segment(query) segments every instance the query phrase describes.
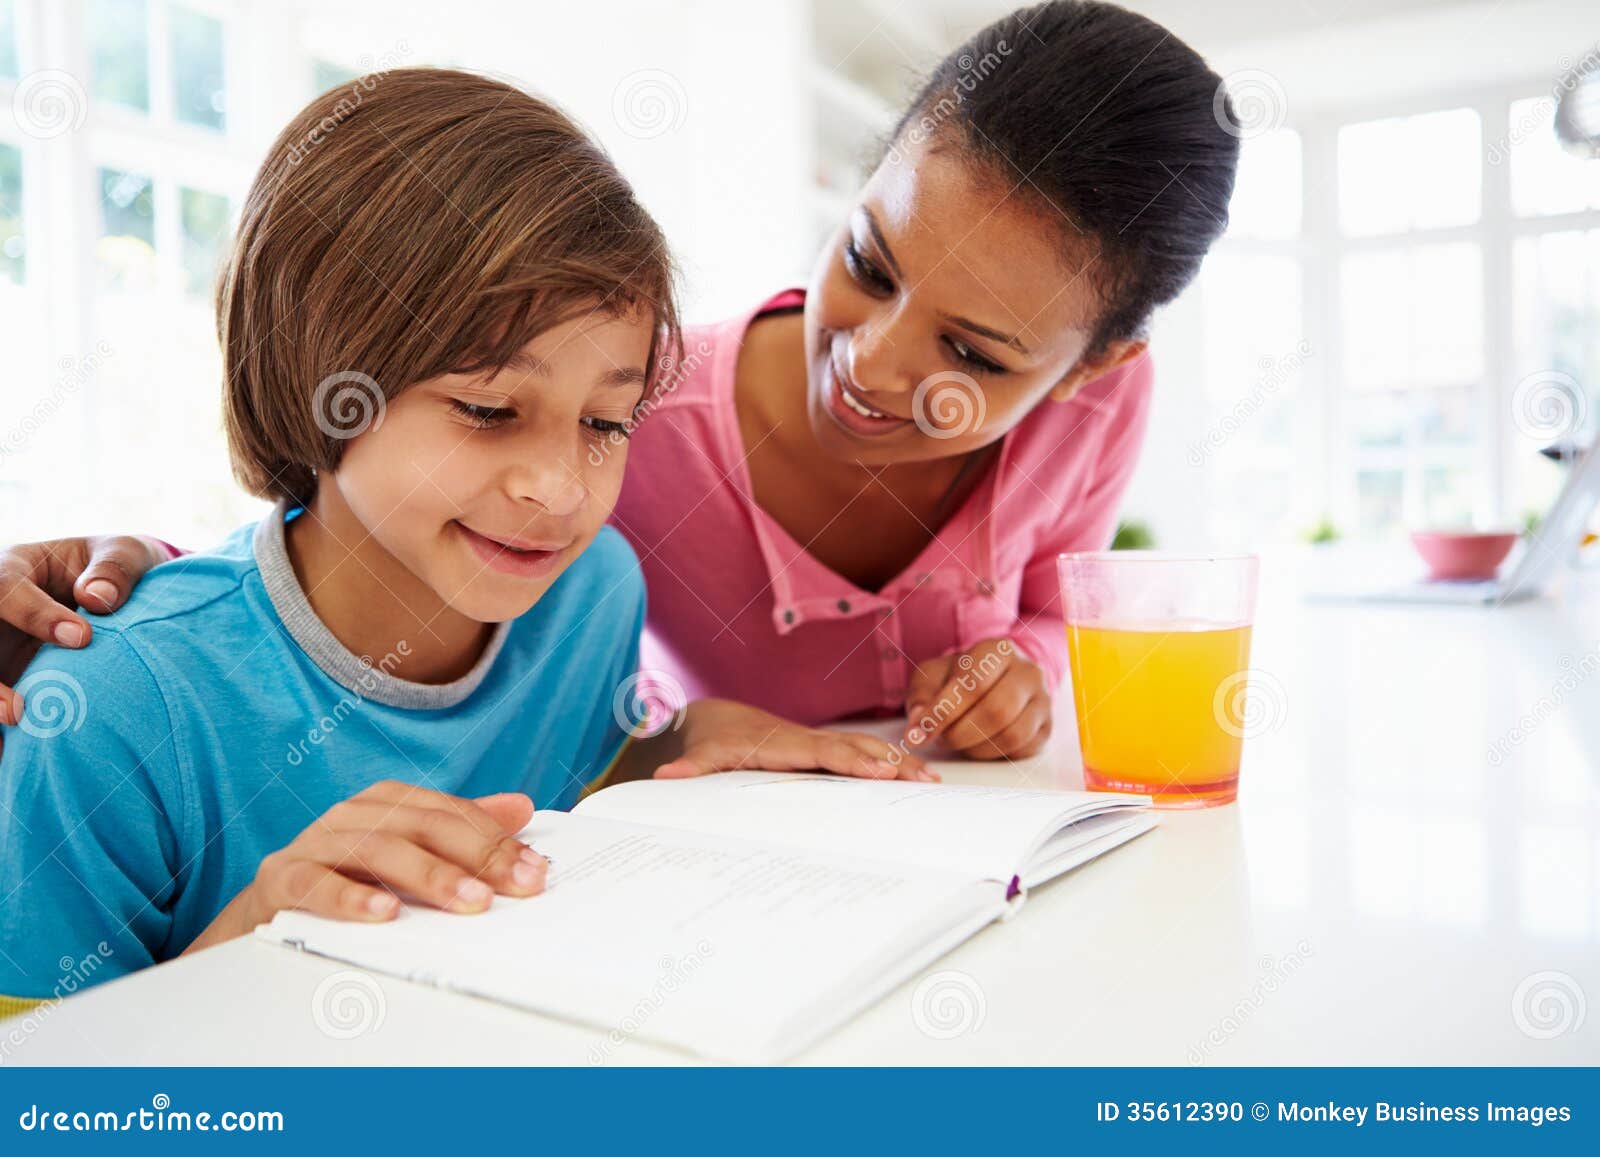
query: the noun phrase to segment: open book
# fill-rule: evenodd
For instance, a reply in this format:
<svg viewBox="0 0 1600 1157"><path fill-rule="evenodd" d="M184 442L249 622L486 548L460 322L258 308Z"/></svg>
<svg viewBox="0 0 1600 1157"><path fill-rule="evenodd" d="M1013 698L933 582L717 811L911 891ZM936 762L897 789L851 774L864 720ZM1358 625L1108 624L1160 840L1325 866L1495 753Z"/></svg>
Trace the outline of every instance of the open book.
<svg viewBox="0 0 1600 1157"><path fill-rule="evenodd" d="M681 781L641 781L606 787L567 812L538 812L521 837L552 861L545 893L526 899L496 898L488 912L464 917L412 906L386 925L343 923L298 912L282 912L257 935L370 969L601 1027L609 1032L601 1056L633 1034L727 1061L775 1062L793 1055L1022 902L1026 891L1153 827L1140 808L1148 797L853 779L829 775L737 771Z"/></svg>

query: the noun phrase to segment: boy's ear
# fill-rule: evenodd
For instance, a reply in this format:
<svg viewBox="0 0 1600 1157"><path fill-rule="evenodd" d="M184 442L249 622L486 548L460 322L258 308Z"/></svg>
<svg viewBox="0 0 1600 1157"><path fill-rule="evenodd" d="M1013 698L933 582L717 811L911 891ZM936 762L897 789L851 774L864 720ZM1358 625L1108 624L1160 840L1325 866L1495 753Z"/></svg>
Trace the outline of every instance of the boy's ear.
<svg viewBox="0 0 1600 1157"><path fill-rule="evenodd" d="M1140 339L1129 341L1112 341L1092 357L1081 358L1051 390L1050 397L1053 401L1064 402L1071 398L1082 386L1142 356L1147 350L1147 341Z"/></svg>

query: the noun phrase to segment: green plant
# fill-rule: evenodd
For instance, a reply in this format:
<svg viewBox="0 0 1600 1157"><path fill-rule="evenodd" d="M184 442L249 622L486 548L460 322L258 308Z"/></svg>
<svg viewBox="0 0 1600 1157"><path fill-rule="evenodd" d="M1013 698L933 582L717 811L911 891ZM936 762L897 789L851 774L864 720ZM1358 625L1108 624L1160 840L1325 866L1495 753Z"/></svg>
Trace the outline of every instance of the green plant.
<svg viewBox="0 0 1600 1157"><path fill-rule="evenodd" d="M1152 549L1155 545L1154 534L1145 522L1134 520L1119 522L1110 547L1113 550L1131 550Z"/></svg>
<svg viewBox="0 0 1600 1157"><path fill-rule="evenodd" d="M1326 516L1320 519L1304 532L1303 537L1306 542L1313 544L1323 544L1336 542L1342 537L1341 533L1332 521Z"/></svg>

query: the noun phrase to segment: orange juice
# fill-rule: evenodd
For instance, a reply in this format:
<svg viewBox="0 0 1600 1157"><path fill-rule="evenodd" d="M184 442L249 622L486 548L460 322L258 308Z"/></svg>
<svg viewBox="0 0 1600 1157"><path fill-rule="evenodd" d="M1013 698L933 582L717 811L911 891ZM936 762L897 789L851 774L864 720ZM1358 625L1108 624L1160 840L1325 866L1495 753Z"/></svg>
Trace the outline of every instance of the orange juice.
<svg viewBox="0 0 1600 1157"><path fill-rule="evenodd" d="M1067 630L1075 703L1086 782L1089 789L1129 791L1154 795L1162 805L1199 807L1230 802L1236 797L1242 741L1238 713L1251 639L1250 626L1217 627L1205 624L1111 625L1082 626L1068 623Z"/></svg>

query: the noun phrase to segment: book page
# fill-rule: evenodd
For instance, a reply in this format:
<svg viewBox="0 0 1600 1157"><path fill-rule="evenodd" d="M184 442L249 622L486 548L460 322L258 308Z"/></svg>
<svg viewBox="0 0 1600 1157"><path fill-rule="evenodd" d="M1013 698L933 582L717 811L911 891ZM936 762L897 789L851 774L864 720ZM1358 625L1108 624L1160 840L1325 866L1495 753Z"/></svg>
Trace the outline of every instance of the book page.
<svg viewBox="0 0 1600 1157"><path fill-rule="evenodd" d="M994 787L869 780L825 774L741 771L683 780L647 780L615 785L590 796L573 810L578 814L756 839L836 853L884 859L1003 882L1024 874L1033 853L1072 820L1147 804L1148 797Z"/></svg>
<svg viewBox="0 0 1600 1157"><path fill-rule="evenodd" d="M635 1034L725 1059L778 1060L850 1014L862 999L928 961L927 947L967 936L1000 913L1002 902L992 884L961 876L555 812L540 812L521 836L552 860L545 894L525 899L497 897L488 913L460 916L409 906L389 925L343 923L296 912L282 912L258 934L360 966L595 1025L606 1031L597 1049L608 1054Z"/></svg>

